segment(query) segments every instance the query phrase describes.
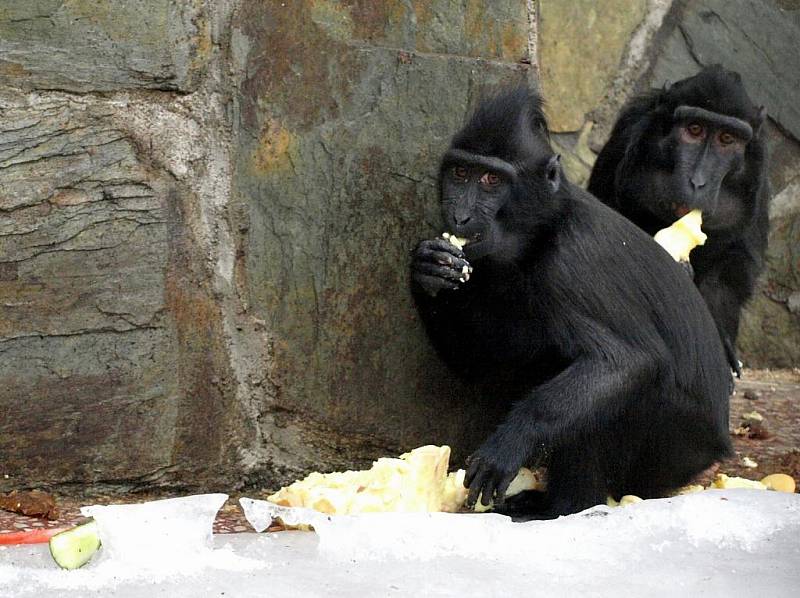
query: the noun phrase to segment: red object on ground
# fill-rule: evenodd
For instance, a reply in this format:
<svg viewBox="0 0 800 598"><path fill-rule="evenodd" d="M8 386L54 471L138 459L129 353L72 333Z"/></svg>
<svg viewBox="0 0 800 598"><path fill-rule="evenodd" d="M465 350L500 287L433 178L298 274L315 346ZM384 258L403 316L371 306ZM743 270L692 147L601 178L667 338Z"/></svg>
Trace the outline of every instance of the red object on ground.
<svg viewBox="0 0 800 598"><path fill-rule="evenodd" d="M6 533L0 533L0 545L10 545L33 544L49 542L50 538L59 533L71 529L66 527L48 528Z"/></svg>

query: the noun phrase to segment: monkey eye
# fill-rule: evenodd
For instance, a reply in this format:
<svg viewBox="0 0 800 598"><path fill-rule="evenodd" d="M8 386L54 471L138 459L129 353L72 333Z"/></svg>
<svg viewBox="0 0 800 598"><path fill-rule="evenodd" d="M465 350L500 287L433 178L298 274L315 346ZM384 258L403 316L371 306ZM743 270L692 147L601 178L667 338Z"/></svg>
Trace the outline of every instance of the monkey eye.
<svg viewBox="0 0 800 598"><path fill-rule="evenodd" d="M484 173L480 180L480 183L485 186L494 186L500 183L500 177L496 174L488 172Z"/></svg>
<svg viewBox="0 0 800 598"><path fill-rule="evenodd" d="M703 126L697 122L693 122L688 124L686 128L687 132L693 137L699 137L703 134L704 130Z"/></svg>
<svg viewBox="0 0 800 598"><path fill-rule="evenodd" d="M723 145L729 145L735 142L737 140L733 134L726 132L724 132L719 135L719 142Z"/></svg>
<svg viewBox="0 0 800 598"><path fill-rule="evenodd" d="M462 166L455 166L452 170L453 177L459 180L466 180L468 176L468 171L466 167Z"/></svg>

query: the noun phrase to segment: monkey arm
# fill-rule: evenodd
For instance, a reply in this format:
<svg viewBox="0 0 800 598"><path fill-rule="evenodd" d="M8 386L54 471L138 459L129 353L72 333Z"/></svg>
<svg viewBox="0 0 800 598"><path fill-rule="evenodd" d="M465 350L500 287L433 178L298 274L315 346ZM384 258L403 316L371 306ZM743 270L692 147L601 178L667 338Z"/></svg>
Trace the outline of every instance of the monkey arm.
<svg viewBox="0 0 800 598"><path fill-rule="evenodd" d="M736 373L737 377L741 377L741 370L736 351L736 344L742 308L752 294L757 276L761 269L760 261L743 247L728 250L724 259L714 261L702 269L697 268L698 275L695 281L717 326L731 369Z"/></svg>
<svg viewBox="0 0 800 598"><path fill-rule="evenodd" d="M494 495L500 500L518 469L559 438L573 430L584 430L589 426L603 426L614 417L629 399L643 388L652 388L659 377L665 375L665 368L655 356L659 352L638 350L615 336L602 334L596 349L577 358L552 379L532 389L524 399L515 405L505 420L473 456L470 461L465 481L470 490L468 504L473 504L481 494L483 503Z"/></svg>

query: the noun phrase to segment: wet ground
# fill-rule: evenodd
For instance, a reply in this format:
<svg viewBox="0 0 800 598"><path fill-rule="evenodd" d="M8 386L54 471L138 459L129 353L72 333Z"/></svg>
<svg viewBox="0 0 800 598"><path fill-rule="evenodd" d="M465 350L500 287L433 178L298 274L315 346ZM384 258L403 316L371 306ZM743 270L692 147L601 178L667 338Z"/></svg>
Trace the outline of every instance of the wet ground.
<svg viewBox="0 0 800 598"><path fill-rule="evenodd" d="M800 484L800 369L789 370L745 370L731 402L731 431L739 427L744 414L756 411L764 418L765 437L751 438L746 435L731 435L738 456L720 465L719 472L758 480L771 473L788 473ZM166 496L137 493L125 496L115 495L55 495L61 516L53 522L24 516L0 510L0 534L5 533L47 527L65 527L81 520L79 509L82 505L140 502ZM253 530L245 520L238 503L238 495L232 495L217 517L214 527L214 533L235 533ZM246 495L257 498L265 497L266 493L250 491ZM745 465L745 457L755 463L756 467ZM708 475L704 481L708 482L713 475Z"/></svg>

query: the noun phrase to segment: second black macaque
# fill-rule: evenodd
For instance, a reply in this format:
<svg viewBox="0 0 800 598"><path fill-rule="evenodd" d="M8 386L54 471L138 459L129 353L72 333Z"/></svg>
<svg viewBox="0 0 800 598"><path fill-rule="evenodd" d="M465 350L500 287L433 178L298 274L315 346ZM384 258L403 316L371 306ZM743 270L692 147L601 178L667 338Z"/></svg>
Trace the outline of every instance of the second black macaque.
<svg viewBox="0 0 800 598"><path fill-rule="evenodd" d="M492 399L508 403L508 416L469 459L467 470L468 503L495 501L504 510L521 518L544 518L573 513L626 493L655 498L688 483L697 474L732 453L728 428L729 373L722 344L704 301L681 267L642 230L564 178L558 155L552 151L539 97L526 88L515 88L483 101L454 139L441 164L440 185L444 230L469 241L463 251L441 237L420 242L411 263L413 292L421 318L438 353L457 372L481 387ZM548 469L548 492L503 500L506 489L521 466L544 464Z"/></svg>
<svg viewBox="0 0 800 598"><path fill-rule="evenodd" d="M741 367L735 350L742 308L753 294L757 278L763 268L769 227L768 214L770 193L767 170L765 110L750 101L738 73L710 65L695 75L663 89L652 90L634 98L623 108L608 142L598 156L588 186L590 192L652 235L693 209L702 210L704 230L708 236L706 244L692 251L690 259L695 281L716 323L732 369L740 376Z"/></svg>

